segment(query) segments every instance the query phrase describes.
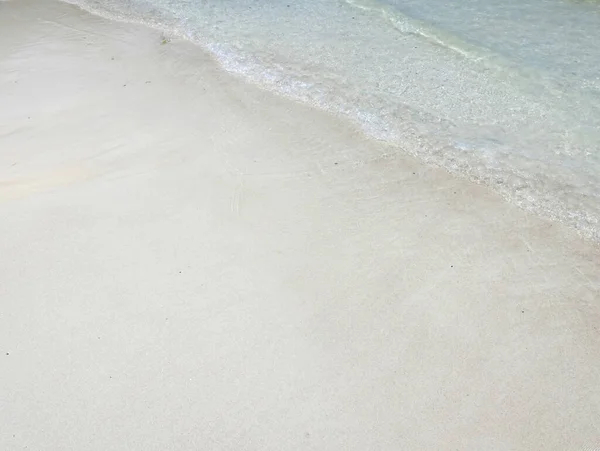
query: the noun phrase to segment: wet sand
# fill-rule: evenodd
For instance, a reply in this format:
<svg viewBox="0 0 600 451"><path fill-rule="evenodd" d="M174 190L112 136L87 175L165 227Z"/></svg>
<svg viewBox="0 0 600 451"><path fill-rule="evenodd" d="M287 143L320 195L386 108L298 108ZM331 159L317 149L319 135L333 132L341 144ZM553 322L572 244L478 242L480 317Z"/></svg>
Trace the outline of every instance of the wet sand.
<svg viewBox="0 0 600 451"><path fill-rule="evenodd" d="M335 117L260 90L222 71L202 50L186 42L164 42L160 33L137 25L113 23L57 2L27 0L0 2L0 406L0 449L147 450L591 450L600 445L600 251L571 230L525 213L484 189L403 155L401 151L366 139L356 129Z"/></svg>

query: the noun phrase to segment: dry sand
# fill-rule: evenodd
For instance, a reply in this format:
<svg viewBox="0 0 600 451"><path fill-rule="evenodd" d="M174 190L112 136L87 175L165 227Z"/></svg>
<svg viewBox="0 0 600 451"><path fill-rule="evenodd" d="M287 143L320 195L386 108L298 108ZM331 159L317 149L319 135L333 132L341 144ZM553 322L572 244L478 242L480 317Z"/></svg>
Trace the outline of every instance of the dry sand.
<svg viewBox="0 0 600 451"><path fill-rule="evenodd" d="M182 41L161 45L160 33L137 25L113 23L57 2L23 0L0 3L0 450L64 450L600 450L600 253L561 225L545 222L503 202L484 188L450 176L367 139L344 121L253 87L222 71L202 50Z"/></svg>

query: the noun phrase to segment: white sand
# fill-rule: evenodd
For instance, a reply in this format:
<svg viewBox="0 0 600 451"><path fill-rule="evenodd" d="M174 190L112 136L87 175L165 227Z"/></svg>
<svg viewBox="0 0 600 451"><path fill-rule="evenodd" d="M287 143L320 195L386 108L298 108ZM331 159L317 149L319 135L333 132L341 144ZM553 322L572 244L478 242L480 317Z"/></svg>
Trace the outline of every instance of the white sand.
<svg viewBox="0 0 600 451"><path fill-rule="evenodd" d="M139 26L113 23L54 2L23 0L0 3L0 450L8 450L582 450L600 449L600 252L560 225L545 222L506 204L485 189L450 176L367 140L343 121L252 87L221 71L200 49L182 41L161 45L160 33Z"/></svg>

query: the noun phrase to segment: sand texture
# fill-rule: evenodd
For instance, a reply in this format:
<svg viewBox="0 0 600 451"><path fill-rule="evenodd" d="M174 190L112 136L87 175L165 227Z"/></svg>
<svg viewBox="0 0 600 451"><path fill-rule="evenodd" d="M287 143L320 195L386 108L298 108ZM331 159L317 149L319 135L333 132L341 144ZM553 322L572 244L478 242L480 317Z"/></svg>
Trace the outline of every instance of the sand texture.
<svg viewBox="0 0 600 451"><path fill-rule="evenodd" d="M395 450L568 451L600 449L600 253L567 228L531 216L482 188L402 155L400 151L369 140L339 119L248 85L220 69L200 48L178 40L162 44L161 33L137 25L114 23L54 1L0 1L0 450Z"/></svg>

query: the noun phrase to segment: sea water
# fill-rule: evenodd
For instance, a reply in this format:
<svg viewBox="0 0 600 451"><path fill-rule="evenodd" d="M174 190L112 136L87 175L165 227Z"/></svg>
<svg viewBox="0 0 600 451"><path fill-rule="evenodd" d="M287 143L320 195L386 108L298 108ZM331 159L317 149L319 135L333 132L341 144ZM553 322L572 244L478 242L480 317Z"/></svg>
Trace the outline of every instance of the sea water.
<svg viewBox="0 0 600 451"><path fill-rule="evenodd" d="M565 222L591 239L600 240L600 0L465 0L450 2L443 0L67 0L90 11L119 20L141 22L195 42L213 54L223 68L265 88L354 120L369 136L395 145L398 149L451 172L491 187L511 202L549 218Z"/></svg>

